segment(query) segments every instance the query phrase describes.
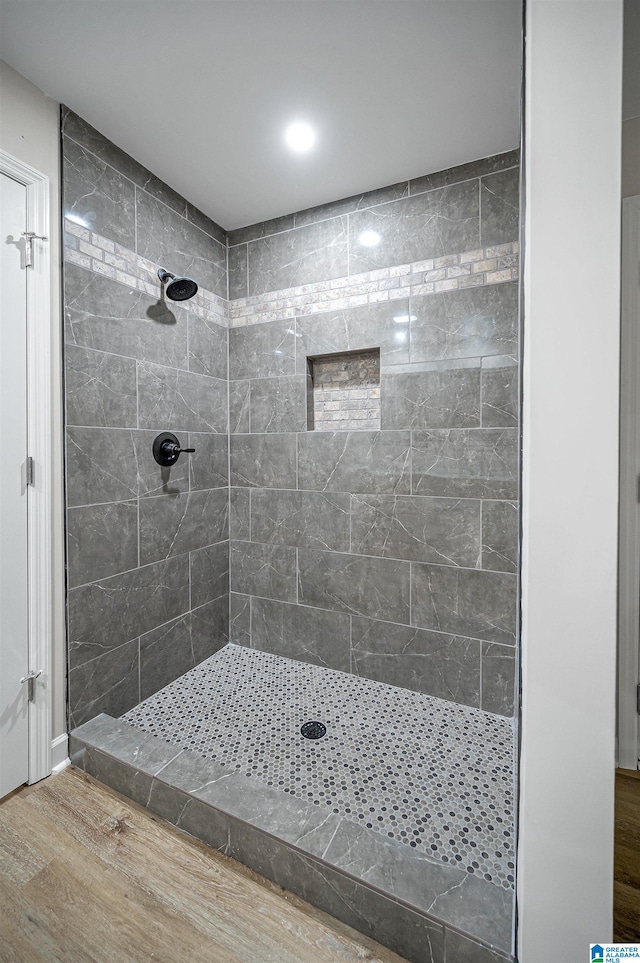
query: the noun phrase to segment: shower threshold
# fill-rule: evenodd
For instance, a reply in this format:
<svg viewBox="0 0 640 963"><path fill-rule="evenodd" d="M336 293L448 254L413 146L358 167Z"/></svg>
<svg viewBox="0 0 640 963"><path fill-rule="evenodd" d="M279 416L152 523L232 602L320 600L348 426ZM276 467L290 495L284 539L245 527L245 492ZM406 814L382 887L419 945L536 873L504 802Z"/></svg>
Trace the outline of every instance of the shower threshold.
<svg viewBox="0 0 640 963"><path fill-rule="evenodd" d="M70 750L73 764L185 831L272 880L415 963L505 963L511 959L514 901L513 730L510 720L475 709L355 676L231 644L118 719L102 714L71 732ZM318 738L305 738L301 730L309 722L320 722L327 731ZM316 736L322 728L307 727Z"/></svg>

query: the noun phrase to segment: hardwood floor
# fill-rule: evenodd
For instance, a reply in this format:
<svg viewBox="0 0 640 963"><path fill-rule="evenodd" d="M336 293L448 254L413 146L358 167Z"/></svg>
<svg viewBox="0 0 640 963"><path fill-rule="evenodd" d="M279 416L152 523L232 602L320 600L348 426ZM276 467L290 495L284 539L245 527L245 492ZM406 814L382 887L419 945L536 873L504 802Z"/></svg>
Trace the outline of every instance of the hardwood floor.
<svg viewBox="0 0 640 963"><path fill-rule="evenodd" d="M117 963L172 961L195 963L345 963L364 960L385 963L403 963L401 958L230 859L187 836L77 770L70 769L12 795L0 804L0 962L5 963L36 963L42 961Z"/></svg>
<svg viewBox="0 0 640 963"><path fill-rule="evenodd" d="M614 861L614 941L621 942L640 942L640 772L636 773L625 770L618 770L616 776L615 856Z"/></svg>

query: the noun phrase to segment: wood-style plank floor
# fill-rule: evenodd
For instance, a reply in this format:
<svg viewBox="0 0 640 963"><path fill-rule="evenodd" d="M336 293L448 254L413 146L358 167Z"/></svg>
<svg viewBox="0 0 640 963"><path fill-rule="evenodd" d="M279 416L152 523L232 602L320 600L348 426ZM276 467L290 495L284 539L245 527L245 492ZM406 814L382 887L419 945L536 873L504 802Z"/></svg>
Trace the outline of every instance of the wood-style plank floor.
<svg viewBox="0 0 640 963"><path fill-rule="evenodd" d="M635 773L627 770L618 770L616 776L615 856L614 865L614 941L623 942L640 942L640 772Z"/></svg>
<svg viewBox="0 0 640 963"><path fill-rule="evenodd" d="M177 961L191 963L345 963L358 960L403 963L401 958L230 859L204 846L77 770L70 769L7 797L0 805L0 962L5 963L36 963L40 961L130 963Z"/></svg>

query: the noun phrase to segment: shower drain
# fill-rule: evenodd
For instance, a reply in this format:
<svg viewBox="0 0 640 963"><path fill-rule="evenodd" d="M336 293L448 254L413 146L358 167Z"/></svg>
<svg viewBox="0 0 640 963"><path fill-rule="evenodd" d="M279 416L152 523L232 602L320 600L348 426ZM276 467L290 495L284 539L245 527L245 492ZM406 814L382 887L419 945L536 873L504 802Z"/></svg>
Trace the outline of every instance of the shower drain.
<svg viewBox="0 0 640 963"><path fill-rule="evenodd" d="M318 721L309 721L301 726L301 733L305 738L312 739L318 739L323 737L326 733L326 726L322 723Z"/></svg>

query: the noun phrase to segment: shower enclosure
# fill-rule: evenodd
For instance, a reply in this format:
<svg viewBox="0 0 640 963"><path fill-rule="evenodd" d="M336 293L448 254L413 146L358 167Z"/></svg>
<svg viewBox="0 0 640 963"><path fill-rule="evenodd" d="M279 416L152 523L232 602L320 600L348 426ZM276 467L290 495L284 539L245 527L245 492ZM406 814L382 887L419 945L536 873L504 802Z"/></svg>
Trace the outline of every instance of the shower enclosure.
<svg viewBox="0 0 640 963"><path fill-rule="evenodd" d="M519 391L518 255L519 157L515 150L227 234L66 108L63 112L65 252L69 691L73 762L164 817L416 962L512 960L515 853ZM185 304L164 301L157 269L163 265L198 280L198 292ZM154 438L170 431L191 454L164 468L153 457Z"/></svg>

